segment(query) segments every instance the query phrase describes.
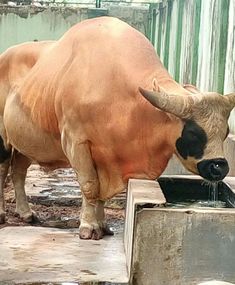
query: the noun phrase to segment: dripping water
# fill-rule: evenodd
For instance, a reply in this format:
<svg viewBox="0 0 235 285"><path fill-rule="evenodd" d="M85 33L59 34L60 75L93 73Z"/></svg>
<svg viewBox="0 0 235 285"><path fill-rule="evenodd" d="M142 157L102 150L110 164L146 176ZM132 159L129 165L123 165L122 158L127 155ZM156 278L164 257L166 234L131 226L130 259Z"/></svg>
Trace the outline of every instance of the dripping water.
<svg viewBox="0 0 235 285"><path fill-rule="evenodd" d="M214 205L215 208L218 200L218 182L212 182L210 185L210 189L209 194L210 192L209 201L211 201L212 205Z"/></svg>
<svg viewBox="0 0 235 285"><path fill-rule="evenodd" d="M203 181L202 184L203 185L207 186L209 190L208 193L208 201L205 201L204 204L205 204L204 206L217 208L224 207L225 207L224 202L220 201L219 200L218 194L219 192L219 182L215 182Z"/></svg>
<svg viewBox="0 0 235 285"><path fill-rule="evenodd" d="M204 181L200 184L203 186L207 188L208 190L208 198L204 200L190 200L174 203L167 203L167 207L176 208L184 208L188 207L197 208L205 207L216 208L226 208L226 202L220 201L219 198L219 182L214 182Z"/></svg>

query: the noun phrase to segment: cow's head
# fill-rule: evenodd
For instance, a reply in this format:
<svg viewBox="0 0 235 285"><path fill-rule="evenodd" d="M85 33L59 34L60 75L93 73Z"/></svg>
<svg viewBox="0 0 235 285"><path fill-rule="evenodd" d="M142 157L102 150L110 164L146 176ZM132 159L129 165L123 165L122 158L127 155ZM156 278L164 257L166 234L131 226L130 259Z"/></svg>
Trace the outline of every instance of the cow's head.
<svg viewBox="0 0 235 285"><path fill-rule="evenodd" d="M224 157L223 148L223 143L229 132L228 125L228 118L231 111L235 105L235 94L230 94L223 96L217 93L201 93L190 95L177 95L167 94L163 92L157 92L147 91L140 88L140 92L151 104L165 112L171 113L181 119L182 123L182 131L175 143L176 154L187 169L194 173L199 174L204 178L210 181L218 181L223 179L229 171L228 163Z"/></svg>

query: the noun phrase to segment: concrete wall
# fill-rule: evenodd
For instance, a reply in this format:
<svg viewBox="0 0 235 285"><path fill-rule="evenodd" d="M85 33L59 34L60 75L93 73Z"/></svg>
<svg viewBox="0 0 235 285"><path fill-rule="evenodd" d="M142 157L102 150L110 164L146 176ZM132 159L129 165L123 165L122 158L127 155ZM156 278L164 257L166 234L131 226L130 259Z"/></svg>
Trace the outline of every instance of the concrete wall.
<svg viewBox="0 0 235 285"><path fill-rule="evenodd" d="M146 35L147 35L149 30L148 7L142 7L138 6L132 7L127 7L115 5L111 5L106 9L83 8L63 7L50 7L46 8L42 7L22 6L12 7L1 5L0 8L0 52L5 50L11 46L22 42L36 40L34 39L41 40L58 39L73 25L85 19L103 15L115 16L122 19L136 28Z"/></svg>
<svg viewBox="0 0 235 285"><path fill-rule="evenodd" d="M53 9L51 8L47 9L24 7L5 7L1 6L0 9L0 52L4 51L4 50L13 45L27 41L38 40L57 39L70 27L77 22L87 18L87 9L81 9L77 10L62 8Z"/></svg>

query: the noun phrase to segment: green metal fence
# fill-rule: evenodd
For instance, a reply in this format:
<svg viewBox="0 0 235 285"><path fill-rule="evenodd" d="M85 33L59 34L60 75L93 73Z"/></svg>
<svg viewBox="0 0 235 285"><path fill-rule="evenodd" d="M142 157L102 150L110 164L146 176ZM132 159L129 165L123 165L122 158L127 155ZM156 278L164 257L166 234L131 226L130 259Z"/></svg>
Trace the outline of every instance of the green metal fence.
<svg viewBox="0 0 235 285"><path fill-rule="evenodd" d="M156 23L155 28L155 35L153 35L154 31L152 31L152 41L165 66L178 82L196 84L200 88L206 91L216 91L223 93L225 88L224 84L225 78L227 47L228 40L233 40L229 35L229 23L234 27L234 20L232 14L229 18L229 10L234 8L234 0L171 0L163 1L156 5L153 21Z"/></svg>
<svg viewBox="0 0 235 285"><path fill-rule="evenodd" d="M163 63L173 77L180 83L190 83L195 85L203 91L216 91L222 94L224 93L235 92L235 0L169 0L156 4L154 13L152 15L154 24L152 31L151 39ZM231 128L235 133L235 114L230 117L230 124Z"/></svg>

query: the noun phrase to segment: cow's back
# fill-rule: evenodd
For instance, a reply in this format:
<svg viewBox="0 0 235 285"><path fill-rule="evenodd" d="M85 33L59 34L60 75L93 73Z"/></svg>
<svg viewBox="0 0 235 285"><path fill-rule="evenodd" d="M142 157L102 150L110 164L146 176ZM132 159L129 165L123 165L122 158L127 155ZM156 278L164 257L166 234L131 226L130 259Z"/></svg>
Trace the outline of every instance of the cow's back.
<svg viewBox="0 0 235 285"><path fill-rule="evenodd" d="M0 56L0 114L2 115L4 111L5 101L8 95L15 89L22 84L23 78L27 75L43 53L47 51L53 45L54 41L44 41L40 42L29 42L13 46L13 47L9 48L4 52Z"/></svg>
<svg viewBox="0 0 235 285"><path fill-rule="evenodd" d="M115 18L107 17L102 17L79 23L70 29L36 65L26 80L23 88L19 90L22 103L32 110L32 114L35 122L39 124L43 128L50 131L59 132L57 118L54 104L56 96L58 102L63 102L64 98L67 104L78 104L86 106L93 104L97 106L105 104L109 106L113 100L121 102L122 107L131 100L133 102L133 98L137 96L138 86L148 87L152 87L152 79L154 74L159 73L163 76L168 74L156 56L154 49L147 39L142 34L123 22ZM46 115L51 113L51 118Z"/></svg>

